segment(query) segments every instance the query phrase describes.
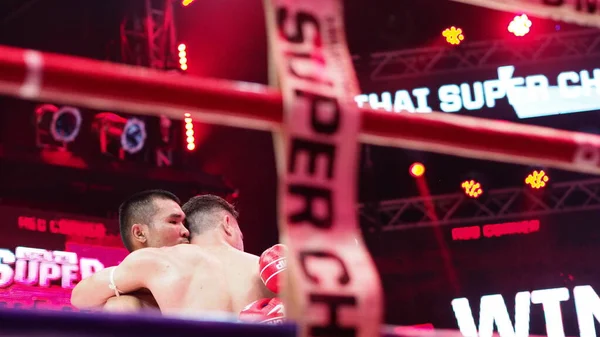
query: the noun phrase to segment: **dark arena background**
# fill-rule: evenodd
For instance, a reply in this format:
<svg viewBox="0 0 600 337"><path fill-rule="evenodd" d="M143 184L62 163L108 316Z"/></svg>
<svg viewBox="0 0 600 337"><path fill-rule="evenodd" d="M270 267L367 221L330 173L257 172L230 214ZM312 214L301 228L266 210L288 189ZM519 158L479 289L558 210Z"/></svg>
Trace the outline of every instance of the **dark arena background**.
<svg viewBox="0 0 600 337"><path fill-rule="evenodd" d="M359 168L359 217L364 238L379 271L385 292L385 324L454 329L472 317L477 326L483 311L506 312L511 322L528 322L530 334L544 335L562 323L566 336L580 336L579 310L593 310L596 332L600 327L600 303L596 294L600 289L600 177L539 166L526 166L362 144ZM47 101L39 103L0 95L0 307L75 310L69 303L70 290L80 279L104 267L115 265L127 255L119 236L117 208L126 197L141 190L159 188L173 192L183 200L206 192L224 197L239 207L247 252L258 254L277 242L277 177L271 133L206 124L182 115L181 120L90 109ZM391 114L425 114L435 111L596 134L600 134L600 35L598 29L530 16L523 20L521 12L502 12L446 0L346 0L346 34L363 95L356 96L356 104ZM118 0L1 0L0 5L0 44L151 68L192 77L209 77L267 85L268 65L265 19L261 1L237 0L212 1ZM519 311L520 292L532 297L529 312ZM445 36L458 30L456 44L450 44ZM44 256L44 263L29 261L33 256Z"/></svg>

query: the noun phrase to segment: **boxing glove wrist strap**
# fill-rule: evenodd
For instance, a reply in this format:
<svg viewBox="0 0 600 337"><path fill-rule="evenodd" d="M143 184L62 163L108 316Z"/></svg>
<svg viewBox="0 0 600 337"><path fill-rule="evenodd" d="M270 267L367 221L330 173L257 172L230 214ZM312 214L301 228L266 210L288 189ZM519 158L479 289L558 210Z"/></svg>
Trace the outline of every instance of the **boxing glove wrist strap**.
<svg viewBox="0 0 600 337"><path fill-rule="evenodd" d="M116 287L114 280L114 273L116 269L116 267L115 267L111 269L109 279L110 283L109 284L109 288L112 290L114 290L116 298L117 297L119 297L122 292Z"/></svg>

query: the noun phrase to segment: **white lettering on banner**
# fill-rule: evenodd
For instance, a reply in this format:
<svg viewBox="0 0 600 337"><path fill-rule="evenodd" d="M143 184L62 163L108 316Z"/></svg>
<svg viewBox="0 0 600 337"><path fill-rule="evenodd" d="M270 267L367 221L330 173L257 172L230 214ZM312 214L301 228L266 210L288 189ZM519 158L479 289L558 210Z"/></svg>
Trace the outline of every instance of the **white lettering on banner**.
<svg viewBox="0 0 600 337"><path fill-rule="evenodd" d="M505 11L512 12L527 13L539 17L576 23L582 25L594 26L600 28L600 21L599 17L600 11L600 0L453 0L460 2Z"/></svg>
<svg viewBox="0 0 600 337"><path fill-rule="evenodd" d="M13 283L30 286L50 287L53 282L60 282L62 288L73 288L74 282L79 279L79 273L83 279L104 268L104 266L99 260L84 258L79 259L76 253L72 252L58 251L51 251L37 248L21 247L16 247L14 255L10 250L4 249L0 249L0 289L8 287Z"/></svg>
<svg viewBox="0 0 600 337"><path fill-rule="evenodd" d="M417 88L412 91L412 93L417 99L417 107L416 111L423 113L432 112L431 106L430 108L427 101L428 94L429 95L431 91L427 88ZM398 111L407 110L409 109L403 109L403 107L398 107ZM410 107L414 110L412 106Z"/></svg>
<svg viewBox="0 0 600 337"><path fill-rule="evenodd" d="M31 286L39 282L39 273L40 261L34 260L29 260L17 259L15 269L14 281L20 284Z"/></svg>
<svg viewBox="0 0 600 337"><path fill-rule="evenodd" d="M513 328L504 300L501 295L489 295L481 297L479 332L476 327L470 306L468 300L465 298L456 299L452 301L452 305L461 333L466 337L478 337L493 336L494 322L498 328L500 336L519 337L529 337L530 292L519 292L515 298L515 327Z"/></svg>
<svg viewBox="0 0 600 337"><path fill-rule="evenodd" d="M556 288L551 289L536 290L531 292L526 291L517 293L515 300L515 323L513 327L503 296L498 294L482 296L480 304L479 325L477 329L468 299L464 298L454 299L451 304L456 317L459 329L465 337L493 337L495 323L500 337L529 337L530 310L531 304L541 304L544 314L547 337L564 337L565 335L561 310L561 302L568 301L570 297L568 288ZM595 324L594 319L600 321L600 299L594 290L589 286L578 286L573 289L575 306L581 337L589 337L596 336Z"/></svg>
<svg viewBox="0 0 600 337"><path fill-rule="evenodd" d="M0 249L0 288L4 288L12 284L14 277L14 270L9 266L16 262L16 258L14 254L10 250L4 249Z"/></svg>
<svg viewBox="0 0 600 337"><path fill-rule="evenodd" d="M498 101L508 98L508 103L512 105L518 117L522 119L561 114L600 110L600 69L594 69L591 73L585 69L578 72L566 71L559 74L556 79L557 86L551 86L548 77L542 74L537 74L524 77L514 77L515 67L510 65L497 68L498 78L481 82L441 85L437 91L439 104L439 109L443 112L454 113L466 110L471 111L479 110L485 107L492 109L496 107ZM397 90L394 95L390 92L363 94L355 96L355 102L360 107L370 106L371 108L395 112L427 113L433 111L428 100L430 88L424 87L411 90ZM413 102L417 102L416 107Z"/></svg>
<svg viewBox="0 0 600 337"><path fill-rule="evenodd" d="M57 264L49 262L41 262L39 268L39 285L42 287L49 287L51 282L57 280L61 278L61 268Z"/></svg>
<svg viewBox="0 0 600 337"><path fill-rule="evenodd" d="M74 284L74 283L78 278L78 272L80 268L76 265L62 265L62 269L61 271L62 275L61 280L61 287L64 288L72 288ZM84 277L80 278L84 280Z"/></svg>
<svg viewBox="0 0 600 337"><path fill-rule="evenodd" d="M104 269L104 265L98 260L97 259L85 258L81 258L80 261L80 268L81 278L83 279L87 278L100 270Z"/></svg>
<svg viewBox="0 0 600 337"><path fill-rule="evenodd" d="M535 304L542 304L545 318L547 334L548 337L565 337L562 321L562 316L560 302L569 300L569 291L565 288L556 288L554 289L538 290L531 292L531 302Z"/></svg>
<svg viewBox="0 0 600 337"><path fill-rule="evenodd" d="M600 322L600 299L591 286L580 286L573 289L578 322L580 333L580 337L597 337L596 332L594 318Z"/></svg>
<svg viewBox="0 0 600 337"><path fill-rule="evenodd" d="M428 104L428 97L430 93L430 89L426 88L417 88L412 91L412 95L415 97L417 105L416 108L410 93L405 90L396 91L393 100L391 92L385 92L381 94L381 99L380 101L378 94L360 95L355 96L355 100L359 107L363 107L367 102L372 109L382 109L388 111L400 112L403 111L425 113L433 111Z"/></svg>
<svg viewBox="0 0 600 337"><path fill-rule="evenodd" d="M271 50L284 102L284 126L275 138L279 177L280 226L281 242L288 245L288 276L283 292L287 315L298 322L301 336L374 336L379 334L382 315L382 301L381 286L375 267L361 239L357 246L355 238L361 236L355 211L357 158L360 115L352 99L359 91L347 48L343 28L343 9L341 0L266 0L266 6ZM391 95L384 95L380 101L364 98L368 103L393 110ZM414 105L410 96L396 94L394 106L408 108ZM426 104L427 90L412 91L418 105Z"/></svg>

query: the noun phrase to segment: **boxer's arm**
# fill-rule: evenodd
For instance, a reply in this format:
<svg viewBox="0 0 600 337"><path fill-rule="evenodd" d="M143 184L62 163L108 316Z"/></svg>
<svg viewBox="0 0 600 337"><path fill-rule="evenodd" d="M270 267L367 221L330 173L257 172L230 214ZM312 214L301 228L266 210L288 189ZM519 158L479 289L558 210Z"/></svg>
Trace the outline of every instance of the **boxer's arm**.
<svg viewBox="0 0 600 337"><path fill-rule="evenodd" d="M123 296L109 298L103 307L103 310L109 312L135 312L139 311L143 309L143 305L141 300L134 296L130 295L121 295Z"/></svg>
<svg viewBox="0 0 600 337"><path fill-rule="evenodd" d="M73 290L71 297L71 301L72 305L78 308L91 308L103 306L108 299L115 296L115 291L110 288L110 275L112 270L116 268L113 275L114 283L121 293L129 293L143 288L147 288L147 284L152 282L154 278L160 276L160 271L168 267L169 261L161 250L153 248L146 248L134 252L128 255L118 267L112 267L106 268L79 282Z"/></svg>
<svg viewBox="0 0 600 337"><path fill-rule="evenodd" d="M156 302L153 297L151 293L143 293L139 291L132 293L128 294L110 298L103 307L103 311L110 312L128 312L151 311L160 311Z"/></svg>

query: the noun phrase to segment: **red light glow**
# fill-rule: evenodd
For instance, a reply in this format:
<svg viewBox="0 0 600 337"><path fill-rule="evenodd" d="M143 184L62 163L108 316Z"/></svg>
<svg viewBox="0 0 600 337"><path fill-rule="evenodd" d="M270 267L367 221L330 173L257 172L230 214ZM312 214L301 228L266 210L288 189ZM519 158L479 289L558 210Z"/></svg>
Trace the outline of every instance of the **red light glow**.
<svg viewBox="0 0 600 337"><path fill-rule="evenodd" d="M472 226L468 227L463 227L453 228L452 231L452 239L456 241L471 240L475 240L480 238L481 236L481 232L479 226Z"/></svg>
<svg viewBox="0 0 600 337"><path fill-rule="evenodd" d="M482 237L489 238L511 235L528 234L540 231L540 221L536 219L537 220L530 220L511 222L496 224L488 224L481 226L458 227L452 229L452 239L455 241L476 240Z"/></svg>
<svg viewBox="0 0 600 337"><path fill-rule="evenodd" d="M508 235L525 234L529 234L540 230L540 220L531 220L529 221L521 221L498 224L483 225L483 235L488 238L493 237L498 237Z"/></svg>

